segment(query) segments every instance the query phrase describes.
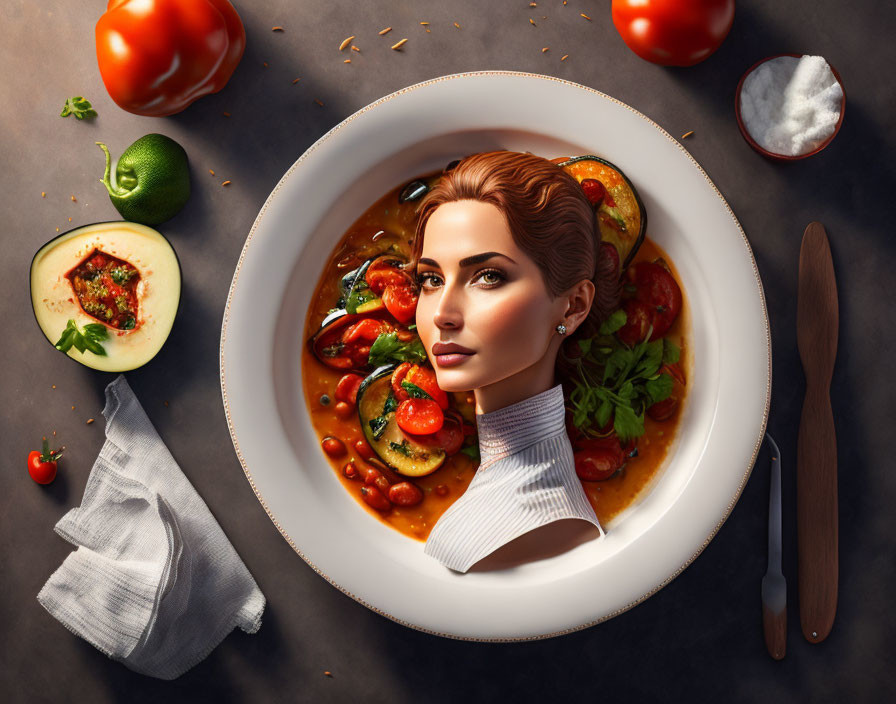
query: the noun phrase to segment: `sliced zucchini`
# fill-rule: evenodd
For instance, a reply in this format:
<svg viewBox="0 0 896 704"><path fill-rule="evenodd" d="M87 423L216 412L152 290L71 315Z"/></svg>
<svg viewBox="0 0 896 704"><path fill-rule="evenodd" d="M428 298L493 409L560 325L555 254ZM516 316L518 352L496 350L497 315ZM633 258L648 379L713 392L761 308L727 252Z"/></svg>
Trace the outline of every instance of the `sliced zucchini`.
<svg viewBox="0 0 896 704"><path fill-rule="evenodd" d="M399 427L395 419L395 410L397 406L391 385L391 376L397 365L386 365L376 369L360 385L357 396L357 404L360 423L366 439L378 456L399 474L417 477L428 475L435 471L444 463L446 455L443 449L425 447L408 438Z"/></svg>
<svg viewBox="0 0 896 704"><path fill-rule="evenodd" d="M601 205L597 213L602 240L614 244L618 250L622 271L628 266L644 239L647 225L647 214L637 191L629 179L612 163L593 155L584 155L570 158L558 164L580 182L589 178L599 180L615 203L615 207L611 207L606 202Z"/></svg>

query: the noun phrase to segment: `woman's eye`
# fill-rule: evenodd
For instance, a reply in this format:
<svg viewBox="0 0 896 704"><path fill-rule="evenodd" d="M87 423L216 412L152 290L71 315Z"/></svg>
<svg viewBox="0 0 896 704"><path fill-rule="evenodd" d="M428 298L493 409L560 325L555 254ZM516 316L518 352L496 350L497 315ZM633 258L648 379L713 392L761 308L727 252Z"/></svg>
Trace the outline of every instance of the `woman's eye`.
<svg viewBox="0 0 896 704"><path fill-rule="evenodd" d="M484 270L478 273L474 279L474 283L481 282L486 288L495 286L501 283L506 278L502 272L492 269Z"/></svg>
<svg viewBox="0 0 896 704"><path fill-rule="evenodd" d="M418 273L417 280L418 285L424 288L432 288L437 286L439 282L439 277L435 274L431 272Z"/></svg>

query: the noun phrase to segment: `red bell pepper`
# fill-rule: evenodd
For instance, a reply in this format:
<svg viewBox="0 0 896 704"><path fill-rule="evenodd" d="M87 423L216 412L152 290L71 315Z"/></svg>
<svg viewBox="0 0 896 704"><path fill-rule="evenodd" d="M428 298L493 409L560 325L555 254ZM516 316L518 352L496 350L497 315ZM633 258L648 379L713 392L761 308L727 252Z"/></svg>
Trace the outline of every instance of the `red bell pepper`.
<svg viewBox="0 0 896 704"><path fill-rule="evenodd" d="M109 0L107 9L97 23L95 32L97 56L102 79L112 99L124 110L144 116L167 116L181 111L201 96L222 90L242 57L246 41L244 28L237 12L228 0Z"/></svg>

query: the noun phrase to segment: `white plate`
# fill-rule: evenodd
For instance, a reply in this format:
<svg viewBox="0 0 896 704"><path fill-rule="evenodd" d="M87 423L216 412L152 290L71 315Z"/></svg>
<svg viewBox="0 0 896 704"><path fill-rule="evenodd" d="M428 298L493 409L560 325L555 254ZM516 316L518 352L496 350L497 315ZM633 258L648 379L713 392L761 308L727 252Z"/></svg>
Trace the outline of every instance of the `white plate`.
<svg viewBox="0 0 896 704"><path fill-rule="evenodd" d="M223 320L220 363L223 400L235 449L249 481L272 521L296 552L325 579L360 603L402 624L440 635L479 640L517 640L557 635L598 623L639 603L676 577L707 545L730 513L749 476L764 434L771 392L770 334L761 283L749 244L732 211L700 166L668 133L632 108L587 87L541 75L490 71L441 77L398 91L362 109L326 133L286 172L263 206L249 234L234 275ZM304 404L300 364L306 310L323 265L340 236L369 205L395 186L467 154L498 148L528 150L547 157L594 153L619 165L638 188L649 216L648 235L667 251L678 269L692 315L693 376L679 434L659 478L631 509L610 524L607 540L584 543L560 555L493 572L454 574L424 554L422 545L369 516L345 490L326 461Z"/></svg>

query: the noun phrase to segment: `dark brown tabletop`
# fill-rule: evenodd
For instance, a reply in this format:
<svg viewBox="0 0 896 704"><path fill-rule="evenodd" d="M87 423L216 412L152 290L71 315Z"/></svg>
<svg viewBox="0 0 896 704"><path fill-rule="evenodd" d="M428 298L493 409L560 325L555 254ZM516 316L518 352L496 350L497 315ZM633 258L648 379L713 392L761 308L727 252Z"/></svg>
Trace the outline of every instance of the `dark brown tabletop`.
<svg viewBox="0 0 896 704"><path fill-rule="evenodd" d="M228 86L170 118L146 118L123 112L108 98L97 69L93 31L105 2L4 0L0 9L0 127L2 239L0 315L5 360L0 366L2 487L0 491L0 696L8 702L529 701L538 700L812 702L883 701L896 697L893 609L896 481L890 444L896 415L892 381L896 331L891 292L896 256L890 213L896 189L892 31L896 26L896 5L885 3L739 1L732 31L718 53L693 68L665 68L646 63L627 49L614 29L606 0L539 0L535 9L527 1L261 0L236 2L248 36L247 52ZM297 556L275 528L251 490L230 442L217 374L220 327L231 276L248 231L272 187L304 150L343 118L392 91L439 75L481 69L506 69L554 75L598 89L631 105L683 141L727 199L750 240L763 281L772 329L774 377L769 428L783 451L784 562L789 604L787 657L776 663L766 654L761 627L760 581L765 571L769 456L763 451L734 511L706 549L681 575L645 602L607 622L566 636L528 643L488 644L444 639L406 628L370 611L328 584ZM59 517L80 502L89 471L103 441L103 388L113 377L71 362L47 343L32 317L28 287L29 263L36 250L60 230L119 217L100 182L104 160L94 141L103 140L115 154L150 131L164 133L181 143L190 157L194 193L183 212L159 228L176 248L184 273L182 305L170 338L156 359L126 377L178 462L216 517L269 600L258 634L232 633L208 658L173 683L134 674L67 631L38 604L35 594L73 548L52 531ZM828 640L812 646L800 634L797 597L795 452L804 385L795 334L798 254L803 229L817 219L828 229L839 289L839 354L831 388L839 455L840 589L836 621ZM751 150L738 131L733 110L735 88L742 73L761 57L789 51L822 55L841 73L848 100L843 128L831 146L811 159L789 164L770 163ZM68 449L54 484L40 488L25 473L26 454L53 430ZM62 103L71 95L88 96L100 114L93 122L59 118ZM338 44L351 34L360 49L346 65ZM401 53L388 48L402 36L409 38Z"/></svg>

